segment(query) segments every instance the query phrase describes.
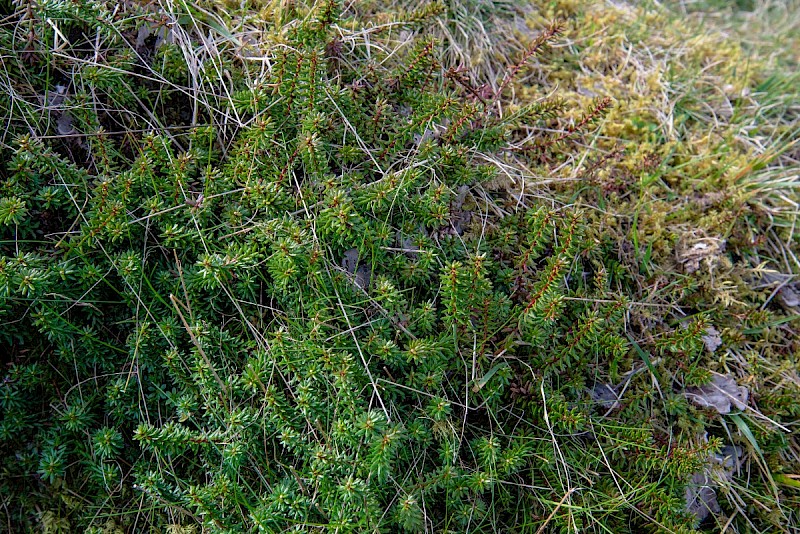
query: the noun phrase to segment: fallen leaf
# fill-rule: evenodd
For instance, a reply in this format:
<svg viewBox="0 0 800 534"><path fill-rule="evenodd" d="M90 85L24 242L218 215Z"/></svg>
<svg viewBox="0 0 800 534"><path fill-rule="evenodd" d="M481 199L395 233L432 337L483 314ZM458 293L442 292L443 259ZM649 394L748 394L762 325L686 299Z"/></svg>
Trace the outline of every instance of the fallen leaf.
<svg viewBox="0 0 800 534"><path fill-rule="evenodd" d="M704 520L711 514L717 514L721 512L721 508L716 497L716 492L709 477L703 472L694 473L690 481L685 490L686 510L689 513L696 516L701 523Z"/></svg>
<svg viewBox="0 0 800 534"><path fill-rule="evenodd" d="M589 392L592 399L604 408L611 409L619 408L619 398L612 385L606 384L596 384Z"/></svg>
<svg viewBox="0 0 800 534"><path fill-rule="evenodd" d="M361 289L366 289L369 285L371 278L371 273L370 268L363 264L359 264L359 253L356 248L352 248L344 252L341 262L342 267L352 278L355 285Z"/></svg>
<svg viewBox="0 0 800 534"><path fill-rule="evenodd" d="M354 274L358 265L359 257L359 253L356 248L352 248L344 252L341 262L342 268L351 275Z"/></svg>
<svg viewBox="0 0 800 534"><path fill-rule="evenodd" d="M717 514L721 512L721 508L717 500L716 489L719 485L719 481L725 479L732 480L735 472L739 469L743 452L742 447L727 445L718 452L710 455L708 464L704 470L693 473L691 478L685 489L686 511L695 516L701 522L712 514ZM714 473L718 473L717 477L710 476Z"/></svg>
<svg viewBox="0 0 800 534"><path fill-rule="evenodd" d="M747 389L738 385L734 379L728 376L715 374L710 383L699 387L690 387L683 393L689 401L700 407L709 407L713 408L721 414L725 414L730 413L732 406L739 410L744 410L748 401L749 393Z"/></svg>
<svg viewBox="0 0 800 534"><path fill-rule="evenodd" d="M75 132L73 125L73 119L70 114L65 112L58 118L56 122L57 130L58 134L64 136L69 135Z"/></svg>
<svg viewBox="0 0 800 534"><path fill-rule="evenodd" d="M709 352L714 353L722 344L722 339L719 331L713 326L709 326L706 330L706 334L701 337L704 343L706 348Z"/></svg>

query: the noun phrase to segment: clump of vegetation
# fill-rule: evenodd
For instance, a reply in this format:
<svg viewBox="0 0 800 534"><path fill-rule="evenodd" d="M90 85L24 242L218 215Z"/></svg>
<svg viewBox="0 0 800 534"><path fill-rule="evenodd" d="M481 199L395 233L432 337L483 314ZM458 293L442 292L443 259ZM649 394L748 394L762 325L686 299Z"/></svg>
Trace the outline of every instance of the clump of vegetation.
<svg viewBox="0 0 800 534"><path fill-rule="evenodd" d="M554 158L528 157L524 150L517 150L536 178L509 184L521 193L551 197L585 209L593 231L615 242L621 264L634 279L629 298L647 305L634 309L629 318L646 332L665 323L679 323L703 310L712 327L698 368L738 378L751 392L742 427L739 419L725 415L702 423L703 431L718 435L738 434L745 451L737 470L750 476L719 476L713 485L722 508L700 513L706 527L781 530L796 522L798 456L792 429L797 420L796 401L798 378L796 321L800 313L796 277L800 269L796 232L800 186L797 175L800 120L798 112L797 17L787 16L797 2L753 2L746 11L730 6L722 13L704 11L704 2L674 4L672 10L695 10L680 16L653 5L628 6L566 1L537 3L527 16L530 26L541 29L552 16L566 21L559 48L529 67L516 89L522 103L535 102L557 90L570 115L546 126L563 134L568 145ZM569 128L583 120L580 107L605 97L614 103L590 135L572 135ZM750 521L759 516L765 525Z"/></svg>
<svg viewBox="0 0 800 534"><path fill-rule="evenodd" d="M12 530L74 531L369 532L693 531L739 495L722 491L740 483L755 505L729 522L766 528L798 521L786 504L797 467L796 444L786 432L797 419L790 315L772 307L740 315L718 310L699 293L695 273L711 264L703 254L678 276L662 269L660 298L643 297L642 275L654 266L632 263L617 234L591 212L561 203L562 188L538 199L517 186L532 182L533 171L579 157L577 142L615 122L613 100L592 98L576 116L565 98L516 99L534 61L554 61L563 52L551 47L570 26L552 22L530 38L490 81L491 69L455 65L466 41L462 6L439 3L388 12L373 4L351 7L329 2L275 2L255 7L176 6L57 2L5 5L0 35L7 91L0 191L0 329L7 352L0 391L0 484L4 524ZM758 383L730 378L731 358L747 363ZM744 482L741 465L755 458L763 475ZM590 172L612 172L620 158L600 157ZM760 372L759 349L782 356ZM636 170L654 173L665 165L642 160ZM766 380L781 384L753 401ZM692 314L669 313L691 302ZM444 41L425 37L434 27Z"/></svg>

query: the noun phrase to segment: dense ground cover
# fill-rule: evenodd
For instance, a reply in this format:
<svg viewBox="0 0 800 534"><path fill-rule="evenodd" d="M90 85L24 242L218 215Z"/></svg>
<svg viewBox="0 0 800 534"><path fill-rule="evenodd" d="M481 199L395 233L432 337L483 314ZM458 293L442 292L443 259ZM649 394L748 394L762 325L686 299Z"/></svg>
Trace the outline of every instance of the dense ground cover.
<svg viewBox="0 0 800 534"><path fill-rule="evenodd" d="M0 522L7 531L174 532L597 532L789 531L798 527L800 464L797 341L798 90L795 3L623 5L600 2L445 2L81 3L55 1L0 3L4 132L0 140L0 334L4 347L0 405Z"/></svg>

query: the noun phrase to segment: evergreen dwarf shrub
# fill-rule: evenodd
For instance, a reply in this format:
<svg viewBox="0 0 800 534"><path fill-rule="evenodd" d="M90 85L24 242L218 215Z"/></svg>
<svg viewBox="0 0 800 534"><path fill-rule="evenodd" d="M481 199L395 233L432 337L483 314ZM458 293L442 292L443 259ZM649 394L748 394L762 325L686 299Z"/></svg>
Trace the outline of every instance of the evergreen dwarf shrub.
<svg viewBox="0 0 800 534"><path fill-rule="evenodd" d="M495 103L503 95L482 95L455 71L441 68L435 41L422 39L397 49L375 46L389 32L341 15L337 2L287 4L275 18L281 42L269 48L256 67L225 51L200 73L188 69L177 44L143 45L135 40L136 17L155 19L144 7L133 7L122 21L109 4L50 3L32 6L25 18L36 32L28 60L14 66L30 76L33 93L20 92L11 104L13 148L3 145L5 167L0 192L0 314L8 357L0 386L3 516L21 530L191 529L213 532L523 532L591 529L690 531L696 520L684 503L685 485L723 443L718 437L699 442L691 430L672 442L672 428L685 423L689 405L670 385L680 371L688 385L708 378L690 364L679 371L658 364L673 350L692 358L703 349L703 317L642 346L626 334L626 277L609 246L584 227L579 211L522 201L487 187L508 140L558 107L535 105L501 116ZM68 85L69 136L64 121L25 133L22 118L33 112L36 90L50 95L67 69L84 69ZM39 56L36 47L55 35L43 21L55 11L74 28L70 54ZM86 66L78 49L96 35L108 40L117 51ZM623 403L597 399L604 383L630 389ZM203 13L189 10L173 20L186 36ZM17 27L3 27L2 44L22 54ZM183 87L190 81L207 93L199 109ZM539 147L552 152L558 139L542 137ZM408 14L405 28L425 23ZM114 135L114 120L129 133ZM115 118L115 105L129 110Z"/></svg>

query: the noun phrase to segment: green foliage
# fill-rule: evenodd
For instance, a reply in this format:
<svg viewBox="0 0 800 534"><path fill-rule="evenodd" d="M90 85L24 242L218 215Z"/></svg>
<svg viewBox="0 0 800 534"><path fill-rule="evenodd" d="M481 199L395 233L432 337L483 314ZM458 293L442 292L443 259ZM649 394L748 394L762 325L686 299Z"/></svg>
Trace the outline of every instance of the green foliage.
<svg viewBox="0 0 800 534"><path fill-rule="evenodd" d="M690 358L702 348L702 317L633 348L626 334L626 275L615 271L610 249L591 237L580 211L519 202L486 186L498 169L491 161L522 126L524 116L559 112L558 105L528 110L509 121L445 75L436 41L421 39L406 49L375 48L359 25L334 1L307 6L293 2L296 19L283 28L285 42L265 51L268 69L232 61L227 75L205 80L206 101L191 100L179 85L197 74L181 61L180 45L167 43L147 56L123 34L135 30L136 10L118 24L106 3L50 2L14 15L33 28L29 61L13 66L30 77L32 95L19 93L8 109L13 146L3 146L4 178L0 190L0 317L9 356L0 391L1 490L7 522L24 528L163 529L196 526L210 532L524 532L540 528L570 531L598 523L610 531L652 529L652 517L665 529L689 531L695 521L682 502L687 482L722 444L716 438L699 445L693 427L712 417L674 401L662 411L663 390L702 382L700 375L665 361L670 352ZM38 117L33 132L23 126L36 96L60 91L55 81L81 65L56 125ZM72 64L40 44L57 38L44 19L79 27ZM119 52L91 63L78 61L79 44L90 36L117 44ZM591 395L598 383L629 387L624 403L609 408ZM201 40L191 29L199 13L175 14L176 36ZM346 57L333 56L330 45L346 27L353 27ZM663 356L653 376L645 372L635 350ZM17 47L18 26L2 26L2 47ZM238 117L234 134L219 117ZM114 105L129 110L122 118L108 112ZM668 439L672 427L691 429ZM485 213L489 203L503 216Z"/></svg>

